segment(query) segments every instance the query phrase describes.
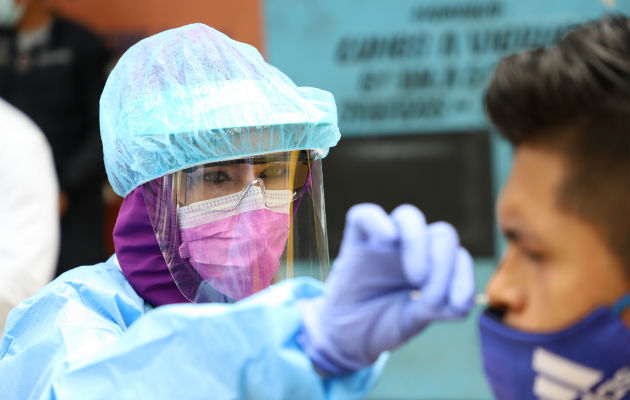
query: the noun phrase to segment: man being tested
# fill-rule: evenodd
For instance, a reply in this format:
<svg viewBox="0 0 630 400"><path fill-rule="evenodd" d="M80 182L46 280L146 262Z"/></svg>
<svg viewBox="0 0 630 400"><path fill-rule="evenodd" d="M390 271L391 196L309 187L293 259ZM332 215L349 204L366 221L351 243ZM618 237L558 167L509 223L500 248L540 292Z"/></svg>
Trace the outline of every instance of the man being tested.
<svg viewBox="0 0 630 400"><path fill-rule="evenodd" d="M630 202L630 19L618 15L580 26L551 48L526 51L506 58L499 63L485 97L487 110L496 127L515 147L512 172L503 189L497 208L501 228L508 241L502 260L486 289L492 306L480 319L482 351L487 378L498 398L587 398L628 399L630 395Z"/></svg>

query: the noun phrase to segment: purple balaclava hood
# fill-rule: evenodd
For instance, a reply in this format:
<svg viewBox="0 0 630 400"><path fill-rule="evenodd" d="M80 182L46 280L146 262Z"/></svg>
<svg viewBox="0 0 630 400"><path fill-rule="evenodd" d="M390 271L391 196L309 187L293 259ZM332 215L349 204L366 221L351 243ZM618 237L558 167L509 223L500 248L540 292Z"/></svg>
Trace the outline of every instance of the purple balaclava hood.
<svg viewBox="0 0 630 400"><path fill-rule="evenodd" d="M113 238L116 255L124 276L139 295L148 302L156 306L175 303L189 302L178 289L167 266L157 241L144 200L142 184L131 192L123 201L114 227Z"/></svg>

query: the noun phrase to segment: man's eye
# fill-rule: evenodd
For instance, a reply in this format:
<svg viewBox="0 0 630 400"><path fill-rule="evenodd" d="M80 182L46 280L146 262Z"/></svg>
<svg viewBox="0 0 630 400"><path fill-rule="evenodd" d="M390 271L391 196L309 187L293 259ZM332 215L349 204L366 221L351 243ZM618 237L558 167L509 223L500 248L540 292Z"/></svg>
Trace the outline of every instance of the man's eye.
<svg viewBox="0 0 630 400"><path fill-rule="evenodd" d="M533 262L538 263L542 261L543 260L543 256L541 253L530 251L524 251L524 254L526 258Z"/></svg>
<svg viewBox="0 0 630 400"><path fill-rule="evenodd" d="M217 171L208 171L204 172L204 182L210 182L208 183L218 184L232 180L226 172L219 170Z"/></svg>

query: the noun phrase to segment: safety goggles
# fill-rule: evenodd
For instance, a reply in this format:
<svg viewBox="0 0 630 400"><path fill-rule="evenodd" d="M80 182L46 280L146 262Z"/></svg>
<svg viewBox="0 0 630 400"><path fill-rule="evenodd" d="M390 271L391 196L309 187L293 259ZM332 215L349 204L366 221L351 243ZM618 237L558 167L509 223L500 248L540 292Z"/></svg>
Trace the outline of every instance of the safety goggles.
<svg viewBox="0 0 630 400"><path fill-rule="evenodd" d="M310 172L312 160L310 152L306 151L290 151L206 164L193 167L177 172L174 177L178 206L186 206L198 202L219 198L239 193L245 194L251 185L256 185L270 191L288 191L292 193L293 200L299 197L309 184Z"/></svg>

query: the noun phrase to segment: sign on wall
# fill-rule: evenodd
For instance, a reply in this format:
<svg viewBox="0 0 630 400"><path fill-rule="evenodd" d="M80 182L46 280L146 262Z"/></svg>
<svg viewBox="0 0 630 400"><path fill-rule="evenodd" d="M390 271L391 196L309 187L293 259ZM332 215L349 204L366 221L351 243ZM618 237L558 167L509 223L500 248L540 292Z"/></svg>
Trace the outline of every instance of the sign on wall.
<svg viewBox="0 0 630 400"><path fill-rule="evenodd" d="M268 58L300 85L311 85L332 91L337 101L341 129L345 136L398 133L479 128L486 124L481 101L482 93L497 60L504 55L529 47L545 46L553 42L569 25L616 10L630 10L630 1L575 0L565 1L532 0L526 1L504 0L343 0L298 1L294 0L267 0L265 4L268 38Z"/></svg>

